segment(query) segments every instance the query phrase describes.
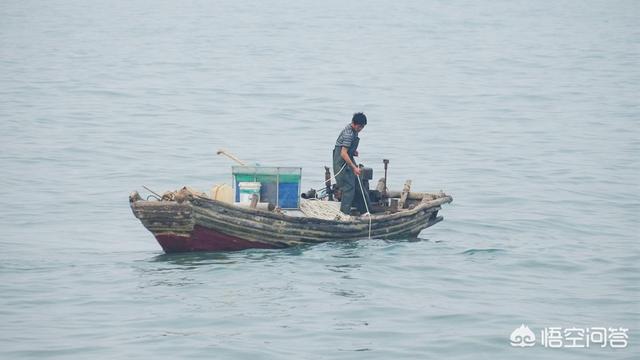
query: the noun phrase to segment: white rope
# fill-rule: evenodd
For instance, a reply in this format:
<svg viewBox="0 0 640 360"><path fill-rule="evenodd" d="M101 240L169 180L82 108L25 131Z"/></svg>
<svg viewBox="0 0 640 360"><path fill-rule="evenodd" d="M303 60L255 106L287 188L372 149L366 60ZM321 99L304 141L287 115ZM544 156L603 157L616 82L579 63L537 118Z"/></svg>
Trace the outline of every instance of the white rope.
<svg viewBox="0 0 640 360"><path fill-rule="evenodd" d="M345 162L341 169L335 174L330 178L326 180L322 183L322 187L323 186L327 187L325 186L328 184L333 180L335 180L338 175L342 172L347 165L347 163Z"/></svg>
<svg viewBox="0 0 640 360"><path fill-rule="evenodd" d="M362 215L368 215L369 219L369 221L368 238L371 239L371 234L372 222L371 215L370 211L368 207L368 203L365 196L361 178L362 177L358 176L357 177L360 187L362 195L362 199L365 205L365 209L367 210L367 213Z"/></svg>

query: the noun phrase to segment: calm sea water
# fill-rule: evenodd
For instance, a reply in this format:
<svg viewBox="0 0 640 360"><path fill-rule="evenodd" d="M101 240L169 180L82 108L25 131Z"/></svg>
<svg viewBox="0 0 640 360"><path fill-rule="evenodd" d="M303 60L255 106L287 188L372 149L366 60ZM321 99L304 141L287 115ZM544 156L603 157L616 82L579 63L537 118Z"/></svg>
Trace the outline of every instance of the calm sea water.
<svg viewBox="0 0 640 360"><path fill-rule="evenodd" d="M640 200L640 2L633 1L147 1L4 1L0 6L0 296L0 359L214 358L219 359L514 359L631 359L640 357L640 247L638 243ZM126 196L145 185L159 192L188 185L205 190L230 180L230 161L214 154L223 147L243 159L265 165L303 166L304 188L319 186L337 134L355 111L365 111L370 123L361 134L360 160L382 176L382 158L390 159L389 178L393 189L412 178L414 190L445 190L455 201L442 209L445 221L406 241L367 240L279 250L254 250L232 253L164 255L150 233L132 216ZM540 331L549 327L590 329L596 327L628 328L628 347L546 348L540 344ZM512 348L508 336L523 323L539 337L534 348Z"/></svg>

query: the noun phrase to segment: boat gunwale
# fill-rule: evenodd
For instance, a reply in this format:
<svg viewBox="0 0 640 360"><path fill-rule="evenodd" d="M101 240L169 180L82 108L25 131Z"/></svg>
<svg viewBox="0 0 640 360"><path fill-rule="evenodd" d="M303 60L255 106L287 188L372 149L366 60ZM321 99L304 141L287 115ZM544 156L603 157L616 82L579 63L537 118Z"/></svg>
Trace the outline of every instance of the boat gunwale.
<svg viewBox="0 0 640 360"><path fill-rule="evenodd" d="M217 200L199 196L194 196L194 200L190 200L192 206L202 207L197 201L201 201L233 211L252 216L256 215L265 217L276 220L305 224L310 222L322 224L329 224L334 225L338 224L351 225L368 224L370 220L368 216L361 216L356 218L352 218L348 220L337 220L323 219L311 217L292 216L286 214L282 214L256 209L241 207L226 203ZM392 214L385 214L371 215L371 221L386 221L414 215L421 211L437 207L443 204L452 202L452 197L448 195L429 201L420 203L412 209L402 210ZM209 208L211 206L203 206Z"/></svg>
<svg viewBox="0 0 640 360"><path fill-rule="evenodd" d="M240 220L244 220L258 224L266 222L270 223L268 227L276 228L280 225L288 224L297 228L305 229L306 226L320 226L314 231L328 231L321 228L326 226L349 233L362 231L361 226L369 228L370 220L375 228L384 227L405 220L412 222L416 219L427 216L440 210L440 205L453 201L450 196L446 195L439 198L419 204L412 209L408 209L391 214L372 215L371 218L364 216L348 220L333 220L310 217L301 217L249 208L240 207L204 197L199 196L180 203L175 201L158 201L140 200L131 202L130 206L138 219L144 223L159 214L151 209L164 210L166 216L176 209L186 210L192 226L199 222L196 218L203 216L207 218L230 218ZM148 217L147 214L155 212L155 216Z"/></svg>

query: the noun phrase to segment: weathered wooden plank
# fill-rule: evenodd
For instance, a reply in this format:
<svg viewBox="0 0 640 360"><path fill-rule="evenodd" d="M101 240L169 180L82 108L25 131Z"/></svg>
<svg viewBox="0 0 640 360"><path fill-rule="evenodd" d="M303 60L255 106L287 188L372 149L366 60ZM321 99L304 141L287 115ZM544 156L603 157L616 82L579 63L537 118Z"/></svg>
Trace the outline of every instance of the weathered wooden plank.
<svg viewBox="0 0 640 360"><path fill-rule="evenodd" d="M340 231L333 227L314 228L291 226L284 221L278 224L252 219L240 218L231 216L223 215L207 210L198 209L195 213L198 223L213 221L217 222L223 228L228 224L237 225L239 229L248 232L260 232L261 235L268 236L280 237L280 235L289 235L293 238L298 237L309 237L321 239L340 239L346 237L360 238L367 235L369 230L368 225L349 228L344 228L345 231ZM394 229L410 226L414 223L426 223L432 211L420 213L413 217L406 219L397 219L383 223L372 223L372 234L381 231L382 234L389 232L384 229Z"/></svg>
<svg viewBox="0 0 640 360"><path fill-rule="evenodd" d="M231 221L244 218L248 220L247 226L268 224L276 224L287 228L288 232L299 231L316 231L334 233L332 232L346 233L368 231L369 222L367 217L363 217L362 221L358 223L346 222L334 222L310 223L312 222L302 223L290 222L283 219L275 221L264 217L260 215L248 216L243 216L237 213L230 213L213 209L207 209L207 216L212 217L224 217ZM388 226L408 221L411 217L420 216L420 209L416 209L410 213L408 211L406 216L394 216L390 215L379 217L372 216L372 224L374 228ZM205 211L203 207L196 207L194 211Z"/></svg>
<svg viewBox="0 0 640 360"><path fill-rule="evenodd" d="M353 218L347 221L338 221L304 217L296 217L270 212L260 211L256 209L244 209L228 204L213 200L199 198L191 201L198 208L208 208L217 212L230 213L240 217L259 216L261 221L266 221L270 220L277 221L285 221L289 224L298 224L305 225L324 224L332 226L349 226L353 224L368 224L369 221L367 217ZM411 216L419 210L417 209L405 210L391 215L381 214L373 214L371 219L375 221L393 219L398 217Z"/></svg>
<svg viewBox="0 0 640 360"><path fill-rule="evenodd" d="M276 243L297 244L302 243L331 241L338 240L353 240L368 238L368 231L349 234L332 233L318 234L310 232L292 233L289 231L274 231L267 226L254 227L249 230L246 225L239 221L231 222L225 220L210 218L198 219L198 223L202 226L213 228L230 235L241 237L250 240L271 243ZM423 217L406 223L379 229L372 229L372 237L381 238L395 238L409 231L418 232L429 226L428 213Z"/></svg>
<svg viewBox="0 0 640 360"><path fill-rule="evenodd" d="M341 231L333 227L314 228L290 226L285 222L277 224L251 219L246 219L229 216L222 216L209 210L204 210L198 209L195 213L198 223L205 221L214 221L220 223L221 228L227 224L238 225L239 229L243 229L247 232L258 231L263 235L268 236L278 236L281 234L290 235L295 238L297 236L307 236L322 239L353 237L358 238L368 234L368 225L349 228L342 228L346 231ZM429 215L425 214L408 219L402 220L397 219L394 221L383 224L376 223L372 224L372 232L389 227L409 225L414 221L421 222L426 222Z"/></svg>
<svg viewBox="0 0 640 360"><path fill-rule="evenodd" d="M423 200L426 196L429 200L436 199L444 195L436 193L420 192L415 192L411 191L407 196L407 200ZM402 191L389 190L384 198L400 198L402 194Z"/></svg>
<svg viewBox="0 0 640 360"><path fill-rule="evenodd" d="M338 232L342 234L354 232L363 232L368 230L368 218L364 217L358 222L339 222L329 221L313 222L309 221L301 222L292 222L285 218L274 220L264 216L267 212L248 212L243 209L239 209L235 207L230 209L218 209L214 206L212 207L194 206L194 211L201 211L204 209L208 209L206 216L215 217L222 217L228 220L242 218L246 218L254 221L244 225L249 226L259 226L272 223L278 224L282 227L286 227L288 231L298 230L303 231L315 230L333 233ZM176 220L176 215L169 211L172 206L175 209L184 209L184 205L170 202L162 206L164 214L151 214L148 212L138 211L141 220L147 222L147 226L151 220L149 217L164 223L163 228L168 227ZM414 210L392 215L376 215L372 216L373 229L380 227L391 226L397 223L407 222L412 217L417 216L419 211ZM158 208L155 204L148 207L152 209Z"/></svg>
<svg viewBox="0 0 640 360"><path fill-rule="evenodd" d="M170 201L150 201L138 200L131 202L132 212L140 219L144 226L155 234L180 234L186 236L191 233L196 225L212 229L242 239L273 245L277 247L288 246L304 243L315 243L327 241L349 241L367 238L369 234L369 218L365 216L348 221L336 221L311 218L296 217L248 208L244 208L201 197L195 197L181 203ZM451 197L443 196L434 200L425 196L421 202L411 201L415 208L407 210L401 210L394 214L380 214L371 216L371 236L376 238L391 239L413 234L417 235L422 230L442 220L442 217L435 217L440 205L452 201ZM410 189L406 189L405 206L409 201ZM410 181L405 188L410 188Z"/></svg>

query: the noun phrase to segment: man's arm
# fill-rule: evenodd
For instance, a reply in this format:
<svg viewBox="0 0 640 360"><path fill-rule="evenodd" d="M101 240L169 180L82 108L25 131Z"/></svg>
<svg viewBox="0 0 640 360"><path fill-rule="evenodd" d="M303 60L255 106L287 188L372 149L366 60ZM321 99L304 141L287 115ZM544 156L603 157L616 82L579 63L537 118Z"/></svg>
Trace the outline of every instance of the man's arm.
<svg viewBox="0 0 640 360"><path fill-rule="evenodd" d="M350 158L348 152L348 148L343 146L342 148L341 146L341 150L340 154L342 158L347 164L349 166L353 169L353 172L357 175L355 176L360 176L361 172L360 168L355 165Z"/></svg>

